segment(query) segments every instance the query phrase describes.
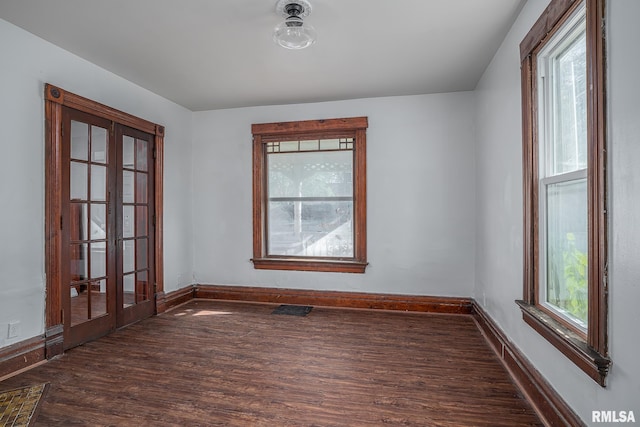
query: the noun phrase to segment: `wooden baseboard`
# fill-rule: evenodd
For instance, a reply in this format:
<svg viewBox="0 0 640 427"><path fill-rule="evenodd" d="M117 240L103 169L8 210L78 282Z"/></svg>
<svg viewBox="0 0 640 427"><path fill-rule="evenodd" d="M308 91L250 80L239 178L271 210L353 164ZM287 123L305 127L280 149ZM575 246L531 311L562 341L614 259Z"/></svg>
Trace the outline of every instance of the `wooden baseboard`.
<svg viewBox="0 0 640 427"><path fill-rule="evenodd" d="M305 290L237 286L195 285L195 298L286 304L296 304L318 306L391 310L456 314L471 314L473 309L473 300L469 298L421 296L407 295L380 294L327 291Z"/></svg>
<svg viewBox="0 0 640 427"><path fill-rule="evenodd" d="M45 331L45 358L50 359L56 356L63 354L64 348L64 324L59 324L54 326L48 327Z"/></svg>
<svg viewBox="0 0 640 427"><path fill-rule="evenodd" d="M483 309L474 301L473 308L473 316L483 334L527 399L532 405L545 424L549 426L586 426L583 422L560 396L518 349L514 346L504 333Z"/></svg>
<svg viewBox="0 0 640 427"><path fill-rule="evenodd" d="M186 302L194 298L195 288L193 285L191 285L184 288L179 289L168 293L160 292L156 294L156 313L160 314L170 309L171 308Z"/></svg>
<svg viewBox="0 0 640 427"><path fill-rule="evenodd" d="M535 409L545 424L549 426L585 426L583 422L525 357L511 342L485 311L472 298L442 297L342 292L234 286L193 285L167 293L163 292L156 294L157 313L162 313L171 308L195 298L285 304L297 304L349 308L377 309L422 312L472 315L481 331L527 399ZM37 337L0 349L0 378L14 374L45 360L45 347L51 356L57 355L58 338L62 333L55 328L50 328L48 342L45 346L45 337Z"/></svg>
<svg viewBox="0 0 640 427"><path fill-rule="evenodd" d="M45 360L45 344L44 337L40 336L13 344L4 348L0 349L0 379L12 375Z"/></svg>

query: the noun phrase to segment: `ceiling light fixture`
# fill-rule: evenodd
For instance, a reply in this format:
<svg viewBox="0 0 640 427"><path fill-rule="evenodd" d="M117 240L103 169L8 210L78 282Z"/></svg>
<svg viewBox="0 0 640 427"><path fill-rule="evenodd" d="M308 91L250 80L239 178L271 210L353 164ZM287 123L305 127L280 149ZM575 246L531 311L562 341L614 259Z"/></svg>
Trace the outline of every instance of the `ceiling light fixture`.
<svg viewBox="0 0 640 427"><path fill-rule="evenodd" d="M276 12L282 16L286 17L285 21L276 26L273 33L273 38L276 43L281 46L288 49L303 49L310 46L316 42L316 31L312 26L303 22L303 18L309 15L312 10L311 4L306 0L279 0L276 5Z"/></svg>

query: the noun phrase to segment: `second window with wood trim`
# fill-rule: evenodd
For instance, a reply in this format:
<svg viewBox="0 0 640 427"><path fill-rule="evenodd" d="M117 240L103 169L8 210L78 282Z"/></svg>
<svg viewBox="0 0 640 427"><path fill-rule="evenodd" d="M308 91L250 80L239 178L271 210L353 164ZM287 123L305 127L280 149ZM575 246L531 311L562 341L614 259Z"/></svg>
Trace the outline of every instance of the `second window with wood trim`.
<svg viewBox="0 0 640 427"><path fill-rule="evenodd" d="M524 298L518 302L526 322L593 379L603 387L612 362L608 355L607 332L607 256L606 147L604 17L605 7L604 0L553 0L520 45L522 67L524 221Z"/></svg>
<svg viewBox="0 0 640 427"><path fill-rule="evenodd" d="M256 269L302 270L314 271L363 273L367 264L366 257L366 139L367 117L258 124L252 125L253 143L254 252L252 260Z"/></svg>

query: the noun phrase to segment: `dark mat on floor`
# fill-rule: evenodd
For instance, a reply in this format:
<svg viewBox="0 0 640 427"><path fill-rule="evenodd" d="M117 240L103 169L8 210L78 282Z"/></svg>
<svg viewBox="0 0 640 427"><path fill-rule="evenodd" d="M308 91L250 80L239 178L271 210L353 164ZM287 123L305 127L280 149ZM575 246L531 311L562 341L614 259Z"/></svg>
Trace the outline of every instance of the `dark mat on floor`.
<svg viewBox="0 0 640 427"><path fill-rule="evenodd" d="M39 405L46 390L49 384L43 384L5 391L0 391L0 427L10 426L15 427L32 426L36 418Z"/></svg>
<svg viewBox="0 0 640 427"><path fill-rule="evenodd" d="M272 314L292 315L295 316L305 316L310 313L313 307L311 306L286 305L285 305L281 305L274 310L273 310Z"/></svg>

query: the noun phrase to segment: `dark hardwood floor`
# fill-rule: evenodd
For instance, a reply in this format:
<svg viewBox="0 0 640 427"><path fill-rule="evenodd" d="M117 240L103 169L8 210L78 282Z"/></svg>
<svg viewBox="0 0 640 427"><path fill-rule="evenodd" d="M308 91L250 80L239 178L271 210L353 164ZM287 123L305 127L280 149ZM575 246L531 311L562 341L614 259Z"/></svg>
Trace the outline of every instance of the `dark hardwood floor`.
<svg viewBox="0 0 640 427"><path fill-rule="evenodd" d="M270 314L275 305L194 300L169 312L128 327L103 338L68 351L61 357L0 383L0 390L44 382L51 383L35 425L44 426L343 426L369 425L462 426L537 426L542 425L530 406L519 393L501 364L484 340L470 316L361 310L316 308L306 317Z"/></svg>

